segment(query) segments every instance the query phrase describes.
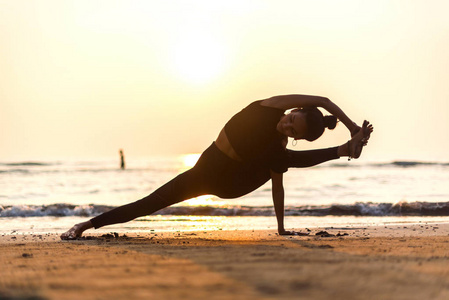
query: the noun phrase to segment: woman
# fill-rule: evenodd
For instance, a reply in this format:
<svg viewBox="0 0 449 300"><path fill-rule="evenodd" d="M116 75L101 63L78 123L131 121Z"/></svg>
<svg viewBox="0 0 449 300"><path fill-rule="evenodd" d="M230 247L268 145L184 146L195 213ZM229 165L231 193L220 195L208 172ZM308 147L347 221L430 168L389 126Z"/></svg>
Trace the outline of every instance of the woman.
<svg viewBox="0 0 449 300"><path fill-rule="evenodd" d="M214 143L205 150L193 168L179 175L143 199L114 209L85 222L74 225L71 229L61 235L61 239L77 239L86 230L94 227L99 228L107 225L126 222L138 217L151 214L163 208L200 195L212 194L222 198L237 198L255 190L270 179L272 180L272 196L280 235L293 235L302 233L285 230L283 221L284 217L284 199L283 174L290 167L309 167L330 160L345 156L356 158L360 156L363 147L367 142L374 127L365 121L362 128L353 123L340 108L327 98L317 96L297 95L283 95L253 102L240 112L231 118L222 130ZM352 139L341 146L324 149L305 151L294 151L286 149L288 136L296 140L304 139L311 142L321 136L325 128L334 129L339 118L350 131ZM333 115L324 117L317 107L322 107ZM296 109L286 115L283 112L290 109Z"/></svg>

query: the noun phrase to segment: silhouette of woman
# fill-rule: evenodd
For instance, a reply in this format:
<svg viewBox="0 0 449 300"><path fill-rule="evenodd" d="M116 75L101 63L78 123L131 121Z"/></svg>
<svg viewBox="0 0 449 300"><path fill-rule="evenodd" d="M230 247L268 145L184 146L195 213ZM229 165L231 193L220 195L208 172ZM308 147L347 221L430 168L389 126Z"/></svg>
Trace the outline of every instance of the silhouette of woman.
<svg viewBox="0 0 449 300"><path fill-rule="evenodd" d="M144 198L135 202L118 207L82 223L77 224L61 235L61 239L75 239L81 236L84 231L91 228L99 228L107 225L126 222L138 217L151 214L163 208L200 195L212 194L222 198L237 198L253 191L271 179L272 183L272 197L280 235L306 235L299 232L284 230L284 198L283 175L290 167L308 167L345 156L355 158L359 157L374 128L365 120L361 128L355 123L335 104L325 97L301 95L283 95L253 102L229 120L219 134L216 140L203 153L194 167L179 175ZM300 140L314 141L323 134L325 128L334 129L338 119L349 129L352 139L337 147L316 150L296 151L286 149L287 137ZM317 107L323 108L333 115L324 116ZM295 109L289 113L284 112L290 109Z"/></svg>

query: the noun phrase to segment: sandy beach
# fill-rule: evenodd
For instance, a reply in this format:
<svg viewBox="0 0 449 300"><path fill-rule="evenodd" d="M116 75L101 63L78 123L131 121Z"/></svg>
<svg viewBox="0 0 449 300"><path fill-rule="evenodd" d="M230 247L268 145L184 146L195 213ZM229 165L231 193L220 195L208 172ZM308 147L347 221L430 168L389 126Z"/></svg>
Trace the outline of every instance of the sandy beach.
<svg viewBox="0 0 449 300"><path fill-rule="evenodd" d="M147 232L124 234L90 231L81 239L74 241L60 241L59 234L35 235L5 234L0 237L0 262L1 266L0 299L449 299L449 224L420 224L359 228L314 228L307 237L278 236L274 231L212 231L190 232Z"/></svg>

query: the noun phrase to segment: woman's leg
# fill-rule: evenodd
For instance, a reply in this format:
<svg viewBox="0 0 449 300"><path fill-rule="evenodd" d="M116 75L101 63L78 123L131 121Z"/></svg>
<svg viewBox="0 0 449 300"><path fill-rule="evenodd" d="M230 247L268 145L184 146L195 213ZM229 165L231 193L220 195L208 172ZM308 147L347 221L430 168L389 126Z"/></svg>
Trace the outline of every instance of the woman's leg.
<svg viewBox="0 0 449 300"><path fill-rule="evenodd" d="M91 219L91 223L96 229L107 225L127 222L141 216L149 215L161 209L182 201L205 194L206 191L202 183L203 181L199 172L195 169L191 169L179 175L150 194L142 199L132 203L118 207L110 211Z"/></svg>
<svg viewBox="0 0 449 300"><path fill-rule="evenodd" d="M77 224L68 231L60 236L63 239L74 239L81 236L84 231L91 228L99 228L108 225L127 222L141 216L149 215L161 209L177 203L206 193L201 176L201 172L193 168L179 175L149 195L138 201L112 209L112 210L95 217L88 221Z"/></svg>
<svg viewBox="0 0 449 300"><path fill-rule="evenodd" d="M338 147L334 147L330 148L313 150L299 151L288 150L288 162L287 162L289 169L290 167L301 168L310 167L330 160L337 159L340 157L338 153Z"/></svg>
<svg viewBox="0 0 449 300"><path fill-rule="evenodd" d="M151 214L161 209L187 199L207 194L216 194L214 191L221 192L221 188L228 189L220 184L222 178L222 174L227 173L231 169L235 168L234 163L213 144L201 155L196 165L191 169L179 175L146 197L137 201L114 209L98 216L88 221L74 225L71 229L61 235L61 239L74 239L81 236L84 231L93 227L98 228L107 225L126 222L138 217Z"/></svg>
<svg viewBox="0 0 449 300"><path fill-rule="evenodd" d="M215 185L211 189L213 190L213 194L221 198L230 199L241 197L252 192L267 182L271 178L269 168L255 165L240 164L242 165L230 169L222 173Z"/></svg>

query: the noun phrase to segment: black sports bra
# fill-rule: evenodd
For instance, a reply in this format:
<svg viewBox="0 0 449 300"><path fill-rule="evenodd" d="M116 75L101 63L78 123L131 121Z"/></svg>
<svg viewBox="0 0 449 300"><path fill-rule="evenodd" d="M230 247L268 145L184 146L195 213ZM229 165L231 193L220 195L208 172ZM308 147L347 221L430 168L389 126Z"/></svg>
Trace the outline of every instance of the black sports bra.
<svg viewBox="0 0 449 300"><path fill-rule="evenodd" d="M265 164L274 171L281 173L285 172L287 169L284 164L287 153L285 149L282 145L283 136L275 129L280 119L284 114L284 110L260 105L263 100L259 100L252 103L231 118L226 124L224 128L229 141L236 153L245 161L251 161Z"/></svg>

